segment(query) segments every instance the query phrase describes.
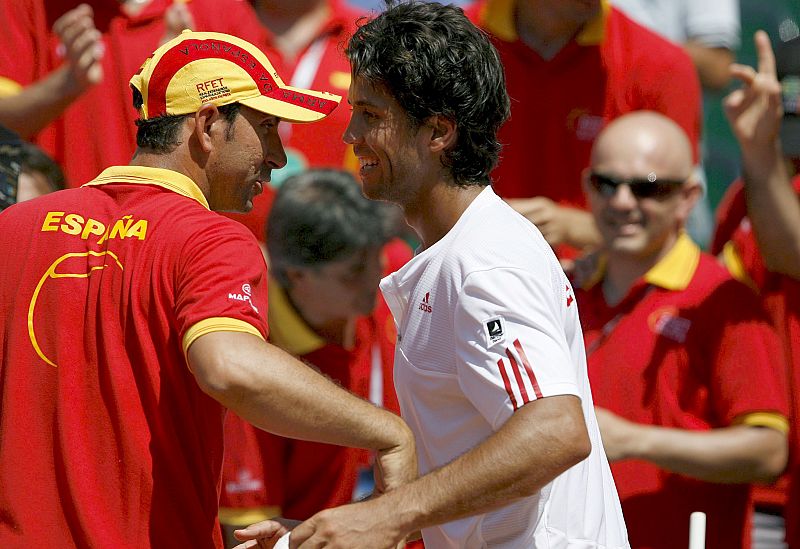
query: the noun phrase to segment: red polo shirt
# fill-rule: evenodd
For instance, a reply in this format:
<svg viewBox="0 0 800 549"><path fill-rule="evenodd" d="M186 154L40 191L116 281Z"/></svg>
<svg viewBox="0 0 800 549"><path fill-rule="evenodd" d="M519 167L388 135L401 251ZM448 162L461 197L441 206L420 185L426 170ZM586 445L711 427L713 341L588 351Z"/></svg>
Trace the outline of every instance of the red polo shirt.
<svg viewBox="0 0 800 549"><path fill-rule="evenodd" d="M104 77L102 82L88 90L71 104L63 114L41 132L36 141L62 166L68 186L75 187L92 179L108 166L128 164L136 148L136 127L134 123L138 116L133 106L129 80L149 55L157 48L164 33L164 13L174 0L152 0L135 16L130 16L109 0L94 0L86 3L94 4L105 50L102 62ZM0 50L0 93L12 93L44 77L63 62L59 54L59 41L50 29L53 21L65 8L56 11L59 4L77 5L79 2L31 0L0 0L0 18L3 22L3 46ZM264 32L248 2L240 0L192 0L186 3L194 18L196 30L228 33L258 44Z"/></svg>
<svg viewBox="0 0 800 549"><path fill-rule="evenodd" d="M498 138L503 145L500 163L492 173L493 188L503 198L547 197L560 204L586 209L586 202L580 183L582 170L588 166L591 147L600 130L611 120L631 111L648 110L659 112L674 120L684 129L697 150L701 121L700 85L692 61L681 48L636 23L604 1L601 14L590 22L551 59L545 59L518 38L514 18L515 0L480 0L467 9L468 15L491 34L504 66L508 93L511 98L511 117L500 130Z"/></svg>
<svg viewBox="0 0 800 549"><path fill-rule="evenodd" d="M577 292L585 338L590 381L596 405L637 423L692 430L707 430L741 423L770 427L786 432L788 412L785 389L775 368L780 343L756 297L744 285L732 279L713 257L705 254L684 234L670 252L635 285L617 306L607 306L599 283ZM729 549L749 547L749 485L710 483L671 473L643 460L625 460L611 464L633 548L670 549L687 545L690 512L703 510L707 515L707 538L717 546Z"/></svg>
<svg viewBox="0 0 800 549"><path fill-rule="evenodd" d="M199 388L185 360L185 351L198 336L215 331L239 331L267 338L266 268L256 241L243 227L211 211L198 187L189 178L171 171L139 167L111 167L89 184L12 206L0 215L0 401L0 547L163 547L166 540L180 547L222 548L217 519L218 486L222 461L223 408Z"/></svg>

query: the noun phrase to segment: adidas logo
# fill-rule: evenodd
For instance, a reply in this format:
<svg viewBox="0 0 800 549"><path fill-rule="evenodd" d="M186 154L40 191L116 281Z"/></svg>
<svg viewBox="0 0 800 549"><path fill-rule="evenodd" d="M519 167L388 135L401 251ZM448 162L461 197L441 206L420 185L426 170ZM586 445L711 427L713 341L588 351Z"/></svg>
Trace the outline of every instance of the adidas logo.
<svg viewBox="0 0 800 549"><path fill-rule="evenodd" d="M426 313L432 313L432 308L430 304L430 292L426 292L424 297L419 304L418 309Z"/></svg>

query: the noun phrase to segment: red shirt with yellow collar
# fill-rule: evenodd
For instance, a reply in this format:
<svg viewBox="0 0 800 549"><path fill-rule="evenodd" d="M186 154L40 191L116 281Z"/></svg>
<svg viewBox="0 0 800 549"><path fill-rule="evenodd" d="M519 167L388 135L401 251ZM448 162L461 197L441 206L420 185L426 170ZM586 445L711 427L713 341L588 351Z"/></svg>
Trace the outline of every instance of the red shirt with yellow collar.
<svg viewBox="0 0 800 549"><path fill-rule="evenodd" d="M800 436L796 430L800 422L800 404L798 394L800 387L800 282L782 274L770 272L763 261L747 213L744 189L742 181L736 181L730 186L717 210L717 226L711 248L712 253L721 255L726 266L733 276L749 285L759 292L763 304L782 339L787 359L788 395L793 404L793 417L791 433L791 463L787 474L774 486L757 486L754 490L755 504L784 510L786 521L787 539L792 541L791 547L800 547ZM791 183L800 196L800 176L796 176ZM787 504L787 493L792 500Z"/></svg>
<svg viewBox="0 0 800 549"><path fill-rule="evenodd" d="M618 305L611 307L606 303L598 276L593 284L576 292L586 343L589 373L595 404L634 422L688 430L707 430L737 424L759 425L787 432L788 407L783 383L775 369L777 358L773 350L780 345L755 295L746 286L732 279L713 257L702 253L687 235L682 235L669 253L637 282ZM734 549L749 547L749 485L710 483L671 473L643 460L624 460L611 464L633 548L670 549L687 544L690 512L703 510L707 515L707 538L717 546Z"/></svg>
<svg viewBox="0 0 800 549"><path fill-rule="evenodd" d="M215 331L247 332L264 340L267 336L267 270L255 239L238 224L210 211L201 190L187 177L167 170L129 166L109 168L89 184L11 206L0 214L0 349L0 547L163 547L166 539L184 547L222 548L217 519L218 486L222 464L224 408L200 389L183 356L196 337Z"/></svg>
<svg viewBox="0 0 800 549"><path fill-rule="evenodd" d="M602 2L602 12L589 23L551 59L545 59L519 39L514 20L515 0L481 0L466 9L470 18L490 33L504 65L508 92L511 99L511 117L499 131L499 141L504 144L499 165L492 173L493 187L502 198L548 197L559 204L586 209L586 201L581 186L581 172L588 165L592 145L603 125L625 113L637 110L655 110L676 121L687 133L692 143L697 147L701 121L699 80L691 60L681 48L636 23L606 2Z"/></svg>
<svg viewBox="0 0 800 549"><path fill-rule="evenodd" d="M137 15L129 15L115 2L107 0L87 0L87 4L94 5L96 26L102 33L103 59L103 80L78 97L61 115L38 135L36 142L58 162L65 173L67 186L76 187L92 179L108 166L128 164L135 150L137 129L134 123L138 115L132 104L132 97L128 82L144 61L158 46L165 32L164 16L167 9L176 0L150 0ZM73 0L0 0L0 18L3 22L3 46L0 50L0 96L21 92L22 88L44 77L64 62L59 50L59 40L51 30L53 21L70 7L81 3ZM250 5L245 0L184 0L195 21L194 30L228 33L257 44L264 33Z"/></svg>

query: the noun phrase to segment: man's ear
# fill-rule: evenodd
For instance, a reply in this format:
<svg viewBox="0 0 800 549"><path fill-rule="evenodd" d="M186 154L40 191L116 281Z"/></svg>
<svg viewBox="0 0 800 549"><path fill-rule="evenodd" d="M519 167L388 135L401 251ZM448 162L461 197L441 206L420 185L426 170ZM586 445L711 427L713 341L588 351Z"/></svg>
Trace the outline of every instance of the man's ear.
<svg viewBox="0 0 800 549"><path fill-rule="evenodd" d="M433 131L431 137L430 148L432 152L442 152L454 146L457 139L457 129L454 121L441 115L434 115L429 120L429 124Z"/></svg>
<svg viewBox="0 0 800 549"><path fill-rule="evenodd" d="M195 126L193 132L201 148L205 153L209 153L213 147L213 142L211 133L215 122L219 121L220 115L217 106L211 103L206 103L201 106L199 110L195 112L194 116Z"/></svg>
<svg viewBox="0 0 800 549"><path fill-rule="evenodd" d="M682 200L679 215L684 222L688 219L690 212L701 198L703 194L704 190L696 176L692 175L683 185L679 192L680 192Z"/></svg>

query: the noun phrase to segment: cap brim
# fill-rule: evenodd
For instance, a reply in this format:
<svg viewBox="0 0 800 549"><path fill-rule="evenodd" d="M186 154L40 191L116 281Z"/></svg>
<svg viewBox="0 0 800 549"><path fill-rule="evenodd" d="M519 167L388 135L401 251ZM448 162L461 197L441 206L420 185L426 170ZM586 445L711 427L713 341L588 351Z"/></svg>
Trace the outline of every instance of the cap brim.
<svg viewBox="0 0 800 549"><path fill-rule="evenodd" d="M261 95L253 98L243 99L239 100L240 103L257 111L275 116L285 121L296 123L309 123L318 121L328 116L339 104L341 97L333 94L326 94L325 101L325 105L317 110L304 107L277 99Z"/></svg>
<svg viewBox="0 0 800 549"><path fill-rule="evenodd" d="M783 117L780 132L780 137L782 149L785 156L796 157L800 157L800 116L791 115Z"/></svg>

